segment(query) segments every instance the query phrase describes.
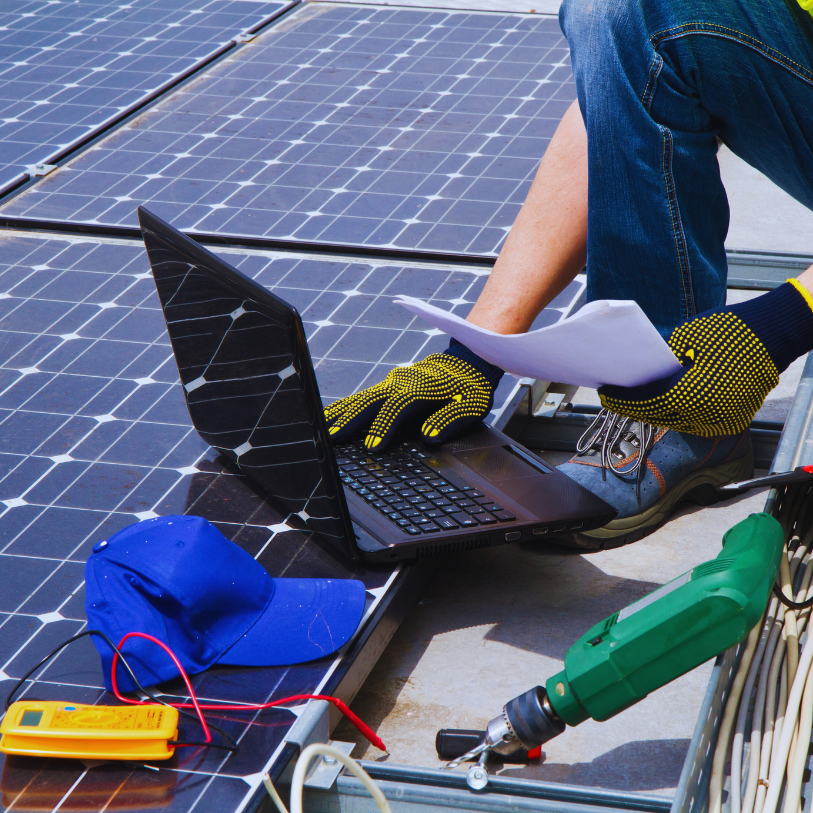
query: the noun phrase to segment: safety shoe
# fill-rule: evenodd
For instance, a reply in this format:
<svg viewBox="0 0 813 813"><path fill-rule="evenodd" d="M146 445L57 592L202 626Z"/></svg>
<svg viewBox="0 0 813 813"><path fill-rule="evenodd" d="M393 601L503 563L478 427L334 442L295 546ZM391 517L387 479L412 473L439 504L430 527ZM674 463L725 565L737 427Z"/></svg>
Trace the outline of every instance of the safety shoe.
<svg viewBox="0 0 813 813"><path fill-rule="evenodd" d="M753 453L748 429L740 434L707 438L657 427L623 418L603 408L577 444L577 455L557 469L617 509L618 516L604 527L584 533L563 535L554 540L558 544L590 550L610 549L637 541L657 529L680 503L687 500L708 506L719 499L717 487L751 477L753 473Z"/></svg>

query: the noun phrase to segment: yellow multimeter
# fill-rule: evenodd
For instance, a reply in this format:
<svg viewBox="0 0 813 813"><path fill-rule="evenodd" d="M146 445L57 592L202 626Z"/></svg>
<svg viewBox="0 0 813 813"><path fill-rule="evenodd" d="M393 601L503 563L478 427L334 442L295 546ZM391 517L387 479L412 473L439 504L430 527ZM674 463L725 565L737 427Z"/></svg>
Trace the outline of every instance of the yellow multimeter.
<svg viewBox="0 0 813 813"><path fill-rule="evenodd" d="M178 710L158 704L149 704L134 706L94 706L51 701L17 701L10 706L0 726L0 751L8 754L113 760L163 760L172 756L175 748L167 742L177 738Z"/></svg>

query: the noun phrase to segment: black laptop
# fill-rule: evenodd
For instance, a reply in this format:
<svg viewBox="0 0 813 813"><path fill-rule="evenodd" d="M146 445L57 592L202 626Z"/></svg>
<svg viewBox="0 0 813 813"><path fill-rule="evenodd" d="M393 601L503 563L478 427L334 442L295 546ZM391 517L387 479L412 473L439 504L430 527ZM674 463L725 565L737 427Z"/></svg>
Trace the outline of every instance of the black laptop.
<svg viewBox="0 0 813 813"><path fill-rule="evenodd" d="M388 561L457 550L467 550L522 540L543 540L561 533L601 527L615 516L616 510L500 432L486 426L455 441L434 448L408 437L377 454L368 453L361 443L333 444L327 431L321 399L300 316L293 307L140 206L139 221L193 425L202 438L268 492L271 502L289 514L288 522L320 534L353 558Z"/></svg>

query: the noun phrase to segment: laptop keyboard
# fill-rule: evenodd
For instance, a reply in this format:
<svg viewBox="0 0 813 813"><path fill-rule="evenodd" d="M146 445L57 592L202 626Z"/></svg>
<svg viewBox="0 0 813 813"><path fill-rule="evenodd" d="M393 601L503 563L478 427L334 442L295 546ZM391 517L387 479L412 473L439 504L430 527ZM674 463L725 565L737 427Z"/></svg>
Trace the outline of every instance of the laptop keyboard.
<svg viewBox="0 0 813 813"><path fill-rule="evenodd" d="M337 462L343 483L408 535L414 536L466 528L495 525L517 519L513 514L455 474L454 484L425 463L433 457L422 449L408 445L400 445L380 455L370 455L360 442L336 447Z"/></svg>

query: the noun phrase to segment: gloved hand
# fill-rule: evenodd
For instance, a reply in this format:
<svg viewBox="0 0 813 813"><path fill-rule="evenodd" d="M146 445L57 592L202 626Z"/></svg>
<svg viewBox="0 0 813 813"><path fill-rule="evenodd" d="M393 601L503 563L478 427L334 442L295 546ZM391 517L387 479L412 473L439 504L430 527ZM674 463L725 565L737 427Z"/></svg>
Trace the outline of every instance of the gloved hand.
<svg viewBox="0 0 813 813"><path fill-rule="evenodd" d="M598 390L602 406L621 415L679 431L706 437L738 434L746 429L767 395L778 383L780 374L795 359L813 348L813 297L797 280L789 280L772 291L746 302L705 312L675 328L668 340L669 346L683 365L683 370L672 376L638 387L604 386Z"/></svg>
<svg viewBox="0 0 813 813"><path fill-rule="evenodd" d="M333 403L325 409L329 432L336 441L342 442L350 439L369 426L364 445L370 450L382 450L398 428L407 420L427 416L421 430L424 440L431 444L441 444L484 418L492 407L494 393L504 371L487 362L452 338L449 348L443 353L432 355L408 367L393 369L381 383Z"/></svg>

